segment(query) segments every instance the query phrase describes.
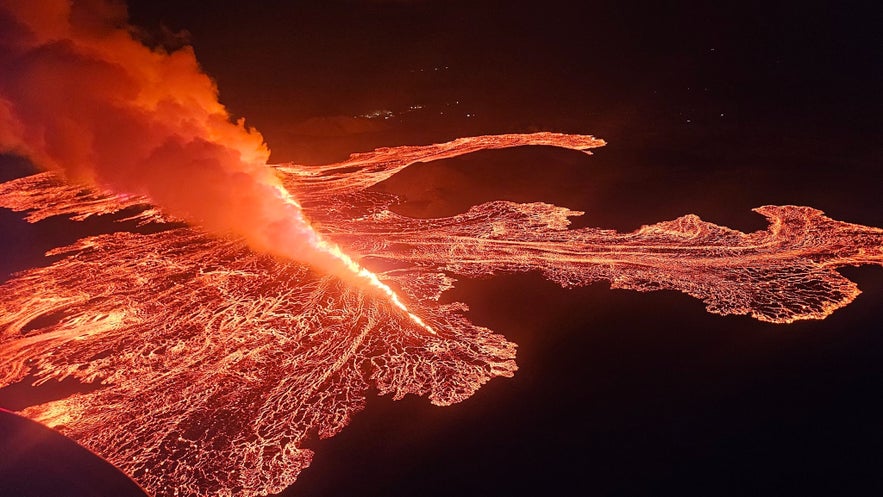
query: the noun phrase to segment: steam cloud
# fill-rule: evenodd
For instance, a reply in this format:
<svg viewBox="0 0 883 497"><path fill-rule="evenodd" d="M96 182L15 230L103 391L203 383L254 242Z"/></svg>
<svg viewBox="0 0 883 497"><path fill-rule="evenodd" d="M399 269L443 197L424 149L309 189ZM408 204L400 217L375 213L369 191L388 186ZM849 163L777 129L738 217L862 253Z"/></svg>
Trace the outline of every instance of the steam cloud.
<svg viewBox="0 0 883 497"><path fill-rule="evenodd" d="M124 4L107 0L67 1L0 0L0 152L25 156L42 169L61 171L68 179L120 193L145 195L170 214L216 233L243 236L253 248L317 265L337 273L346 272L340 259L321 249L322 241L303 216L299 204L291 198L267 163L270 153L258 131L246 127L242 118L235 124L219 101L216 85L200 68L190 46L169 52L161 48L151 49L134 38Z"/></svg>

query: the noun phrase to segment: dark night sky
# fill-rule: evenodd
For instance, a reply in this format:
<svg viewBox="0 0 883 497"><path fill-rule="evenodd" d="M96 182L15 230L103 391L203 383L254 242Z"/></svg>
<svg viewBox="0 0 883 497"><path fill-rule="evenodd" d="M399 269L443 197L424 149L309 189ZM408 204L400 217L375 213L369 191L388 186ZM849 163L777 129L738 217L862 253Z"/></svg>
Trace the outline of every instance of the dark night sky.
<svg viewBox="0 0 883 497"><path fill-rule="evenodd" d="M764 228L764 220L749 210L764 204L808 204L844 221L883 227L881 156L881 10L871 3L754 3L681 2L677 5L547 1L534 3L435 1L218 2L132 1L128 2L132 22L146 29L145 37L175 44L159 27L186 31L206 72L216 79L223 104L263 133L277 161L321 162L380 146L429 143L472 134L548 130L594 134L610 142L593 156L547 148L497 151L412 167L379 187L405 196L400 212L427 217L453 214L488 200L545 201L588 212L577 224L625 230L690 213L743 231ZM883 404L879 400L883 379L883 267L843 270L866 293L826 320L783 326L708 314L697 300L671 292L648 294L609 290L606 284L565 291L533 274L461 282L446 298L468 302L472 319L520 344L516 377L493 380L469 400L448 408L431 407L424 398L369 398L368 405L339 436L312 444L318 455L286 496L705 495L877 495L883 493ZM2 248L17 253L6 266L24 265L36 229L4 221L16 234ZM353 118L388 109L390 119Z"/></svg>

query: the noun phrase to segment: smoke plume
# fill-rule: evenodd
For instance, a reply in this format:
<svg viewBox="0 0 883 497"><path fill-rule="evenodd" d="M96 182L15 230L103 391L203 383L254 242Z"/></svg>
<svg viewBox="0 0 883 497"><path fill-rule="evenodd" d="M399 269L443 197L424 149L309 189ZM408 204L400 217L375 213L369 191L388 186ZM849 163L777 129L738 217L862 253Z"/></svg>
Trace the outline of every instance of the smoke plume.
<svg viewBox="0 0 883 497"><path fill-rule="evenodd" d="M215 83L200 69L191 46L171 51L147 47L134 37L124 4L107 0L63 1L0 0L0 152L25 156L40 168L62 172L69 181L79 182L120 193L145 195L171 215L202 226L215 234L243 236L253 248L306 262L341 274L347 261L330 252L303 216L299 204L289 196L268 164L269 151L260 134L240 120L234 123L219 100Z"/></svg>

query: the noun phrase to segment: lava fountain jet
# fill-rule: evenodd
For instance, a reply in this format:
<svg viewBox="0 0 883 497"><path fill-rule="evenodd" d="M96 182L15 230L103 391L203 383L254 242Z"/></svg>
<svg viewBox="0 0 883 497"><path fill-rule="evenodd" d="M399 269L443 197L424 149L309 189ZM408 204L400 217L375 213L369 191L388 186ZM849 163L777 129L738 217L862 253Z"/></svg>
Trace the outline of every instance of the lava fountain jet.
<svg viewBox="0 0 883 497"><path fill-rule="evenodd" d="M703 300L711 313L744 314L775 323L824 318L859 295L858 287L835 270L846 265L883 264L883 230L834 220L807 206L765 206L755 210L770 220L768 229L745 234L689 215L624 233L594 228L568 229L568 218L582 213L544 203L489 202L447 219L412 219L389 211L396 199L369 188L414 163L442 159L485 149L532 145L550 145L586 151L605 143L589 136L538 133L463 138L431 146L387 148L353 155L346 161L325 166L279 166L283 185L299 192L304 212L321 223L329 241L363 254L385 280L395 282L417 313L430 319L437 334L426 333L387 299L289 260L264 256L235 239L212 237L197 227L177 227L150 234L121 232L90 237L49 252L57 262L18 274L0 289L0 386L31 379L38 383L73 377L97 388L24 409L21 414L54 428L110 461L155 495L263 495L284 490L310 462L309 433L332 437L363 407L369 388L398 399L408 394L425 395L436 406L464 401L489 379L514 375L515 343L468 320L463 303L442 303L439 296L455 285L455 277L480 277L498 273L536 271L567 288L607 279L612 287L646 291L672 288ZM166 215L144 205L146 198L124 197L69 184L48 172L0 184L0 206L26 212L31 222L62 214L77 219L141 207L140 221L160 227Z"/></svg>
<svg viewBox="0 0 883 497"><path fill-rule="evenodd" d="M39 2L5 0L0 5L0 26L7 35L0 39L0 152L12 152L26 157L43 169L62 172L67 179L122 194L143 195L172 216L201 226L215 234L242 236L253 249L304 262L324 271L377 288L418 325L431 332L432 328L411 312L391 288L311 227L299 204L283 186L267 162L269 152L260 134L240 121L232 123L226 109L218 102L216 85L201 70L189 46L173 52L149 48L137 41L126 23L125 6L109 2L70 2L62 0Z"/></svg>
<svg viewBox="0 0 883 497"><path fill-rule="evenodd" d="M57 430L119 467L155 496L264 495L287 488L310 463L309 435L335 436L362 407L369 389L400 399L408 394L423 395L438 406L466 400L489 380L515 374L515 343L467 319L465 304L440 299L461 278L532 270L567 288L606 279L612 287L646 291L672 288L704 301L710 313L747 315L774 323L824 318L859 295L858 287L835 270L846 265L883 264L883 230L834 220L807 206L763 206L755 210L769 220L767 229L746 234L687 215L624 233L594 228L569 229L569 218L583 213L544 203L488 202L446 219L412 219L389 210L396 199L370 188L411 165L488 149L536 145L562 147L587 152L605 143L591 136L543 133L467 137L435 145L383 148L325 166L267 165L268 151L260 135L240 121L232 124L210 79L201 72L189 47L169 53L138 44L126 28L124 8L100 2L0 0L0 147L27 157L47 171L0 184L0 206L25 213L31 223L56 215L77 220L124 211L156 229L147 234L120 232L87 237L50 251L51 264L19 273L0 287L0 386L73 378L90 386L85 391L24 408L20 413ZM322 223L321 236L307 221ZM409 306L385 282L394 283ZM361 254L359 264L347 254Z"/></svg>

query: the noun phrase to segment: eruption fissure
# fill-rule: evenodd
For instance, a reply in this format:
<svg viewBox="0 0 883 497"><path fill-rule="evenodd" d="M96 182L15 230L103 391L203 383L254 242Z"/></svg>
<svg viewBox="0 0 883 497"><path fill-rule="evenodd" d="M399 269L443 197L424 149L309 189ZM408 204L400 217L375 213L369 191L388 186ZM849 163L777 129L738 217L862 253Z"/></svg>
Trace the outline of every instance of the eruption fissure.
<svg viewBox="0 0 883 497"><path fill-rule="evenodd" d="M488 202L446 219L415 219L390 212L391 196L369 189L412 164L484 150L533 145L561 147L586 152L605 143L595 137L545 132L467 137L432 145L383 148L324 166L267 166L269 153L260 134L231 119L189 47L169 53L138 44L126 26L125 8L114 2L0 0L0 151L24 155L46 172L0 184L0 206L25 213L31 223L62 214L75 221L130 209L141 224L187 221L145 234L120 232L88 237L49 251L55 262L13 275L0 289L0 387L31 379L34 384L70 378L101 387L27 407L20 413L56 429L114 464L155 496L257 496L282 491L311 463L308 435L335 436L363 406L369 389L398 400L409 394L424 395L436 406L461 402L493 378L514 376L516 344L466 318L466 304L440 300L457 278L534 271L566 288L607 280L612 287L644 291L675 289L702 300L710 313L746 315L774 323L823 318L857 298L859 288L835 270L845 265L883 264L883 230L834 220L807 206L762 206L755 211L769 219L768 229L745 234L688 215L625 233L593 228L569 229L569 218L583 213L544 203Z"/></svg>
<svg viewBox="0 0 883 497"><path fill-rule="evenodd" d="M432 334L436 334L435 330L427 324L418 316L409 310L407 306L403 303L397 293L390 287L381 281L377 275L356 262L337 245L318 236L316 246L321 250L328 253L342 262L350 271L386 296L393 305L402 311L416 324L427 331Z"/></svg>
<svg viewBox="0 0 883 497"><path fill-rule="evenodd" d="M582 213L544 203L489 202L447 219L414 219L390 212L390 197L369 188L413 163L505 146L554 145L586 151L605 143L588 136L539 133L464 138L436 145L382 149L327 166L309 167L278 166L282 185L304 199L304 213L321 224L325 236L314 238L342 256L352 251L388 270L373 275L394 283L412 304L413 316L368 285L350 285L289 259L267 257L232 239L212 237L195 227L177 227L147 235L122 232L86 238L48 253L64 257L53 264L21 273L0 287L0 364L0 386L15 383L30 375L40 382L70 377L104 385L101 389L25 408L22 414L55 428L114 463L156 496L239 493L250 497L283 490L310 462L313 453L304 447L308 432L332 437L361 409L370 386L397 399L409 393L427 396L433 404L448 405L466 399L489 379L514 375L515 344L465 318L463 303L440 303L440 295L454 285L454 276L479 277L506 272L536 271L567 288L607 279L612 287L644 291L675 289L700 299L716 314L742 314L777 323L823 318L852 301L861 292L835 269L846 265L883 264L883 229L832 220L816 209L794 206L765 206L755 210L769 220L770 228L747 234L709 223L692 214L625 233L593 228L569 229L568 218ZM78 219L143 205L143 198L112 195L65 184L50 172L0 184L0 206L26 212L33 223L58 214ZM164 222L164 214L148 208L142 222ZM427 333L415 315L428 317L441 334ZM123 436L134 441L123 448L118 442ZM255 406L242 412L230 406Z"/></svg>
<svg viewBox="0 0 883 497"><path fill-rule="evenodd" d="M69 179L125 195L140 196L175 217L201 226L213 233L241 235L252 248L306 263L349 280L374 287L416 324L430 332L435 332L410 310L388 285L314 230L299 204L281 184L267 161L270 153L258 131L246 128L243 119L233 124L225 108L218 102L216 85L200 69L192 50L187 47L172 53L150 49L134 39L125 24L125 8L116 3L52 1L29 2L4 0L0 5L0 29L28 33L24 36L0 40L0 150L24 155L41 168L61 172Z"/></svg>

